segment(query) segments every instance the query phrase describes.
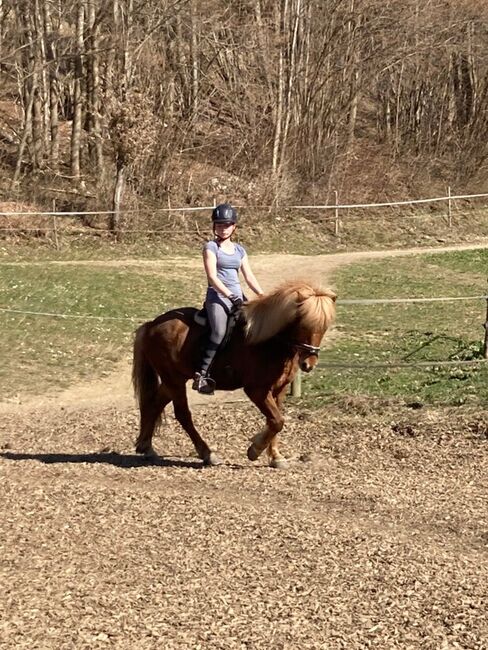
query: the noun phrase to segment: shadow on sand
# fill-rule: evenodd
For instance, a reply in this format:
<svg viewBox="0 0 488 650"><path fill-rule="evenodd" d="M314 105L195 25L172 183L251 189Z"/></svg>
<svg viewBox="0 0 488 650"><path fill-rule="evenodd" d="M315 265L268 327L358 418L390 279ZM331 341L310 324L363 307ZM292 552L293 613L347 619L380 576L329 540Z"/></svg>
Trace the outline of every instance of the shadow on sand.
<svg viewBox="0 0 488 650"><path fill-rule="evenodd" d="M130 454L120 454L116 452L99 452L74 454L64 453L31 453L9 452L1 452L0 458L16 461L33 460L47 464L68 463L107 464L122 468L132 468L152 466L178 468L201 469L205 466L198 460L185 460L168 457L159 456L152 458L146 458L142 455Z"/></svg>

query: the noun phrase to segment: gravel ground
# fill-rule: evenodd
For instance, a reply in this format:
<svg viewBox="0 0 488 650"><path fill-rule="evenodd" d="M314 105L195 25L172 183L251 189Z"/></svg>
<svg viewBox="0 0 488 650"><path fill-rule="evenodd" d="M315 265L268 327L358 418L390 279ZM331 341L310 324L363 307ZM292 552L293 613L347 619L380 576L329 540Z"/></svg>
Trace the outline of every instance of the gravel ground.
<svg viewBox="0 0 488 650"><path fill-rule="evenodd" d="M488 492L487 487L488 411L410 409L390 406L313 412L289 406L282 450L294 459L288 471L270 470L263 461L252 465L245 457L247 441L263 421L253 406L246 403L195 407L195 420L226 461L225 466L201 469L189 442L170 415L154 444L162 458L152 464L132 454L138 416L133 408L67 409L2 414L0 470L2 501L0 580L0 648L25 649L163 648L255 649L384 648L421 649L488 648Z"/></svg>

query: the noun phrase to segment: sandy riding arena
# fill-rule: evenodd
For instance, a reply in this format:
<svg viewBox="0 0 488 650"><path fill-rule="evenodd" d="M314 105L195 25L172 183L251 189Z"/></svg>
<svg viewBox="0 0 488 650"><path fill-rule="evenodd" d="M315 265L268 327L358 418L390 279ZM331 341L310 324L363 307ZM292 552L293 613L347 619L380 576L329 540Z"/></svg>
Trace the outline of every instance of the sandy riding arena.
<svg viewBox="0 0 488 650"><path fill-rule="evenodd" d="M221 467L203 468L168 408L168 418L154 442L160 458L150 462L132 453L139 421L124 378L111 402L108 383L98 382L91 396L86 385L77 403L75 388L56 398L2 406L0 432L0 485L2 494L0 600L0 649L40 649L262 649L271 650L379 648L383 649L480 650L488 648L488 489L488 411L457 409L412 408L373 401L348 400L329 411L288 405L282 450L291 460L289 471L270 470L264 458L253 465L245 456L248 440L263 425L261 416L249 402L201 399L192 405L197 426L226 462Z"/></svg>

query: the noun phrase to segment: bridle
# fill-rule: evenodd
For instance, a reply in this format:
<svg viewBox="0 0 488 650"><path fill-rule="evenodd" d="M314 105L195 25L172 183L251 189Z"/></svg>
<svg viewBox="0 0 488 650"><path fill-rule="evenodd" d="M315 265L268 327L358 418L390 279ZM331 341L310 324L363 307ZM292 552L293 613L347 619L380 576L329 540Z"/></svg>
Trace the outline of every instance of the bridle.
<svg viewBox="0 0 488 650"><path fill-rule="evenodd" d="M289 340L282 336L278 336L279 340L283 343L296 350L297 351L302 351L310 353L308 355L314 355L318 357L321 349L320 347L304 343Z"/></svg>
<svg viewBox="0 0 488 650"><path fill-rule="evenodd" d="M320 347L314 346L308 344L297 342L290 342L289 344L294 348L297 350L302 351L308 352L311 354L309 355L314 355L318 357L320 352Z"/></svg>

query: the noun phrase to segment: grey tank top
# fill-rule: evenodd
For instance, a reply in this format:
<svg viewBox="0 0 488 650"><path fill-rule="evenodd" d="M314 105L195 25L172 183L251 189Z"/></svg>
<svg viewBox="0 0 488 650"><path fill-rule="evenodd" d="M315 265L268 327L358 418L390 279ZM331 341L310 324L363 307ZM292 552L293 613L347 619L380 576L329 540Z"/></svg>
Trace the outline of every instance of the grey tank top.
<svg viewBox="0 0 488 650"><path fill-rule="evenodd" d="M217 278L234 294L242 298L242 291L238 274L242 260L246 253L245 249L239 244L234 243L234 253L227 253L221 250L216 241L210 241L205 244L204 250L208 250L215 254L217 261ZM207 292L207 299L218 298L223 298L213 287L209 286Z"/></svg>

